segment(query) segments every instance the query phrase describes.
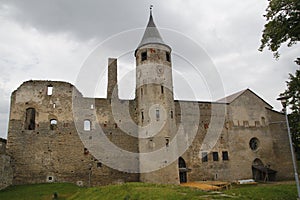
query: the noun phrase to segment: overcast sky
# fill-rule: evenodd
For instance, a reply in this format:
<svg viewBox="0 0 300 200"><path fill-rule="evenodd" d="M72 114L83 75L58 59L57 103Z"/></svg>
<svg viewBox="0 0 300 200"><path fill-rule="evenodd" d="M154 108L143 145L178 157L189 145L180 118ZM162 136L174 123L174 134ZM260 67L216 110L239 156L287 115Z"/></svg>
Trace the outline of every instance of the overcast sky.
<svg viewBox="0 0 300 200"><path fill-rule="evenodd" d="M15 90L26 80L62 80L76 85L78 76L86 62L97 48L101 48L102 55L120 58L120 76L125 75L120 92L121 98L132 98L134 87L134 57L133 53L140 41L149 17L149 5L154 5L153 12L155 23L161 31L162 38L173 48L174 87L176 99L193 99L191 95L185 92L187 85L191 86L195 93L194 98L198 100L216 100L221 97L222 92L228 95L244 89L249 88L273 106L275 110L280 110L282 106L275 100L286 87L285 82L288 78L288 73L294 73L297 68L293 61L299 56L300 49L299 45L291 48L281 47L281 57L277 62L267 50L263 52L258 51L261 35L265 21L263 17L268 1L264 0L212 0L208 1L196 0L112 0L108 1L100 0L44 0L0 0L0 92L2 97L0 101L0 137L7 138L7 129L9 114L10 95ZM106 80L105 73L94 83L98 89L96 97L105 97ZM85 89L78 86L84 95L91 96ZM221 80L222 86L212 84ZM99 65L104 72L106 65ZM112 44L106 47L105 42ZM127 50L121 52L117 49Z"/></svg>

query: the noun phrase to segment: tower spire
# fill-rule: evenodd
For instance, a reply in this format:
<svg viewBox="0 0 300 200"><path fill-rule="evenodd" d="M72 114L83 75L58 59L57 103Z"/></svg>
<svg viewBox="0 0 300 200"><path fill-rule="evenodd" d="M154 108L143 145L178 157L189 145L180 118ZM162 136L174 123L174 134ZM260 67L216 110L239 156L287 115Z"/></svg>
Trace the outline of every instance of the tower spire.
<svg viewBox="0 0 300 200"><path fill-rule="evenodd" d="M152 14L153 5L150 5L150 14L148 23L141 41L137 48L139 48L147 44L160 44L168 46L164 43L164 42L154 22Z"/></svg>

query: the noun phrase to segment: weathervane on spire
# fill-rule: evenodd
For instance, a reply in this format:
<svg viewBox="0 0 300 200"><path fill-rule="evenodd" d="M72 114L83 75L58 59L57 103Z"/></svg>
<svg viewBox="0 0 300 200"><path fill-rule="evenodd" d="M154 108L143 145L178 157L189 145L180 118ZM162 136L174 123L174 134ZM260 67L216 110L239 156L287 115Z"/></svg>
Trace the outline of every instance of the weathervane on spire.
<svg viewBox="0 0 300 200"><path fill-rule="evenodd" d="M150 15L152 15L152 13L153 5L150 5Z"/></svg>

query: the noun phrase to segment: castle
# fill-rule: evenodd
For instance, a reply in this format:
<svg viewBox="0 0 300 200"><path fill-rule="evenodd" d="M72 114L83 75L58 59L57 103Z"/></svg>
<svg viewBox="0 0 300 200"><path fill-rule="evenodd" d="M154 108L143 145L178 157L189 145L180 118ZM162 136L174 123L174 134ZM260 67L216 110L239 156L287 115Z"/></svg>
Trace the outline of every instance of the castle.
<svg viewBox="0 0 300 200"><path fill-rule="evenodd" d="M136 91L134 100L119 100L118 95L117 72L117 59L108 59L108 75L107 98L85 98L72 84L64 82L31 80L24 83L12 93L8 133L7 141L1 139L1 153L2 159L0 173L8 177L0 181L2 185L53 182L71 182L81 186L102 185L126 182L144 182L177 184L189 181L212 180L221 180L234 181L239 179L272 180L293 179L291 155L283 114L273 110L271 106L249 89L244 90L214 102L174 100L173 88L171 47L165 44L153 20L152 13L142 39L135 52L136 64Z"/></svg>

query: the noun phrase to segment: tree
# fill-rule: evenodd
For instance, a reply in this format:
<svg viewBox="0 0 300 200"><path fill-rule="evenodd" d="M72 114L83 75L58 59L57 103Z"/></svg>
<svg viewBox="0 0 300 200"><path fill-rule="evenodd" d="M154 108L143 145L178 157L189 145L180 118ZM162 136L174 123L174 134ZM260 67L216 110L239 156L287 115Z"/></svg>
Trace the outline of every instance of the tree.
<svg viewBox="0 0 300 200"><path fill-rule="evenodd" d="M267 22L264 27L261 41L261 45L259 49L261 51L267 46L269 50L273 52L275 58L279 58L279 53L278 51L282 43L287 42L287 46L289 47L297 43L300 39L300 0L268 0L269 4L266 10L268 12L263 16L266 18Z"/></svg>
<svg viewBox="0 0 300 200"><path fill-rule="evenodd" d="M289 81L287 81L287 88L284 93L283 93L279 96L284 96L288 97L288 101L287 104L291 110L292 111L288 116L292 138L293 144L297 153L298 157L300 156L300 70L296 70L296 71L295 75L289 74ZM300 59L297 60L300 61Z"/></svg>

